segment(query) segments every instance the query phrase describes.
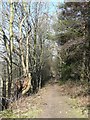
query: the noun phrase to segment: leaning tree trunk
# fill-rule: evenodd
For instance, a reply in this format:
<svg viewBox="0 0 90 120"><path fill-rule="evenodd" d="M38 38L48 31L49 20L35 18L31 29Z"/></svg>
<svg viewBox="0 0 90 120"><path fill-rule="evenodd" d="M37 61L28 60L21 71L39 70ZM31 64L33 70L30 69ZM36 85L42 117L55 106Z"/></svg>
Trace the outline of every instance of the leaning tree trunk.
<svg viewBox="0 0 90 120"><path fill-rule="evenodd" d="M31 73L29 73L29 57L28 59L29 53L29 35L27 35L26 44L26 56L24 59L25 54L24 56L23 47L22 33L22 27L23 23L27 18L27 12L24 5L26 3L23 3L24 9L26 13L26 16L22 17L22 20L20 22L20 37L19 35L20 39L19 44L21 59L21 62L23 70L24 77L25 75L28 79L27 87L26 88L22 90L22 95L26 94L26 92L28 92L31 86ZM26 61L25 59L26 57Z"/></svg>

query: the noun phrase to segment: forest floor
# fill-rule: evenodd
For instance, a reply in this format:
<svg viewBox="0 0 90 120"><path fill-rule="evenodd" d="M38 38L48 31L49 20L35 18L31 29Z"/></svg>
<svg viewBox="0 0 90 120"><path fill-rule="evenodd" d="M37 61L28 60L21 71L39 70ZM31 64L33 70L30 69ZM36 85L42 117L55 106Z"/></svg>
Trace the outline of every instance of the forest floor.
<svg viewBox="0 0 90 120"><path fill-rule="evenodd" d="M8 112L9 114L6 115L6 113L4 112L2 117L4 116L5 119L5 115L7 117L10 118L86 118L88 117L88 113L87 109L83 114L81 108L77 106L77 101L76 99L72 99L69 95L65 95L63 91L63 87L58 85L58 83L51 83L51 82L48 84L39 91L38 93L31 96L26 97L26 96L21 98L15 102L10 105L10 109L13 109L10 111L9 109Z"/></svg>

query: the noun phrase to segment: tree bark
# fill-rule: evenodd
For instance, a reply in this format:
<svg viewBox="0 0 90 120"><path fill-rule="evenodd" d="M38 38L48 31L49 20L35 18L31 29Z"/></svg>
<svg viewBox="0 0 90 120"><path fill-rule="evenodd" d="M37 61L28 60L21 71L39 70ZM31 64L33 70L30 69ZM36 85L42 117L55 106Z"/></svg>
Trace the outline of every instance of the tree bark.
<svg viewBox="0 0 90 120"><path fill-rule="evenodd" d="M4 67L3 76L3 82L2 95L2 110L6 109L7 108L6 97L6 69Z"/></svg>
<svg viewBox="0 0 90 120"><path fill-rule="evenodd" d="M8 82L8 98L12 97L11 96L11 92L12 82L12 59L13 45L13 13L14 15L13 10L13 4L12 0L8 1L10 2L10 54L9 59L10 63L9 72L10 78Z"/></svg>

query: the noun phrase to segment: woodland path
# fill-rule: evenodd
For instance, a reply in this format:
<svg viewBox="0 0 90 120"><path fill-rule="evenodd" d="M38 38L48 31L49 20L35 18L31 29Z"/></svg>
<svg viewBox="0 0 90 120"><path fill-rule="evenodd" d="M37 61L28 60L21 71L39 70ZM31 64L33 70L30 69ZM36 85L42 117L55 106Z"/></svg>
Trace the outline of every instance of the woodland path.
<svg viewBox="0 0 90 120"><path fill-rule="evenodd" d="M25 97L24 97L21 99L20 99L12 104L13 113L16 115L18 115L18 117L23 118L23 117L28 118L85 118L84 114L83 116L81 110L78 108L74 108L76 107L72 104L73 102L73 101L68 95L64 95L61 91L61 87L58 84L58 83L53 82L55 83L50 82L49 84L45 84L47 85L41 89L40 89L38 93L31 96Z"/></svg>
<svg viewBox="0 0 90 120"><path fill-rule="evenodd" d="M46 86L46 91L44 95L43 93L42 100L44 102L41 102L45 104L42 105L42 111L40 115L37 117L44 118L84 118L84 117L81 113L79 109L76 108L76 110L72 104L70 104L71 102L71 98L69 98L69 96L62 95L62 93L60 93L60 86L56 85L58 84L53 84L51 85L47 87Z"/></svg>

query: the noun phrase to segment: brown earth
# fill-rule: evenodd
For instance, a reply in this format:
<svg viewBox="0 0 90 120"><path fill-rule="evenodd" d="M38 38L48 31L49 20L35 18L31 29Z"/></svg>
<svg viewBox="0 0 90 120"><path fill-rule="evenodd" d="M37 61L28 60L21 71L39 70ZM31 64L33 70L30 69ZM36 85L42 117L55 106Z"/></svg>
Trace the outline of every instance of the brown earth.
<svg viewBox="0 0 90 120"><path fill-rule="evenodd" d="M74 106L74 102L68 95L64 95L62 91L60 86L56 83L52 84L49 84L47 85L36 94L28 97L24 97L15 102L10 106L12 109L14 114L18 114L20 116L18 117L23 117L24 113L25 113L30 110L31 111L37 111L37 115L33 116L35 115L32 113L33 114L31 117L30 114L26 115L26 119L28 116L28 118L32 117L37 118L84 118L88 116L86 114L86 116L82 114L81 109L78 109L80 108Z"/></svg>

